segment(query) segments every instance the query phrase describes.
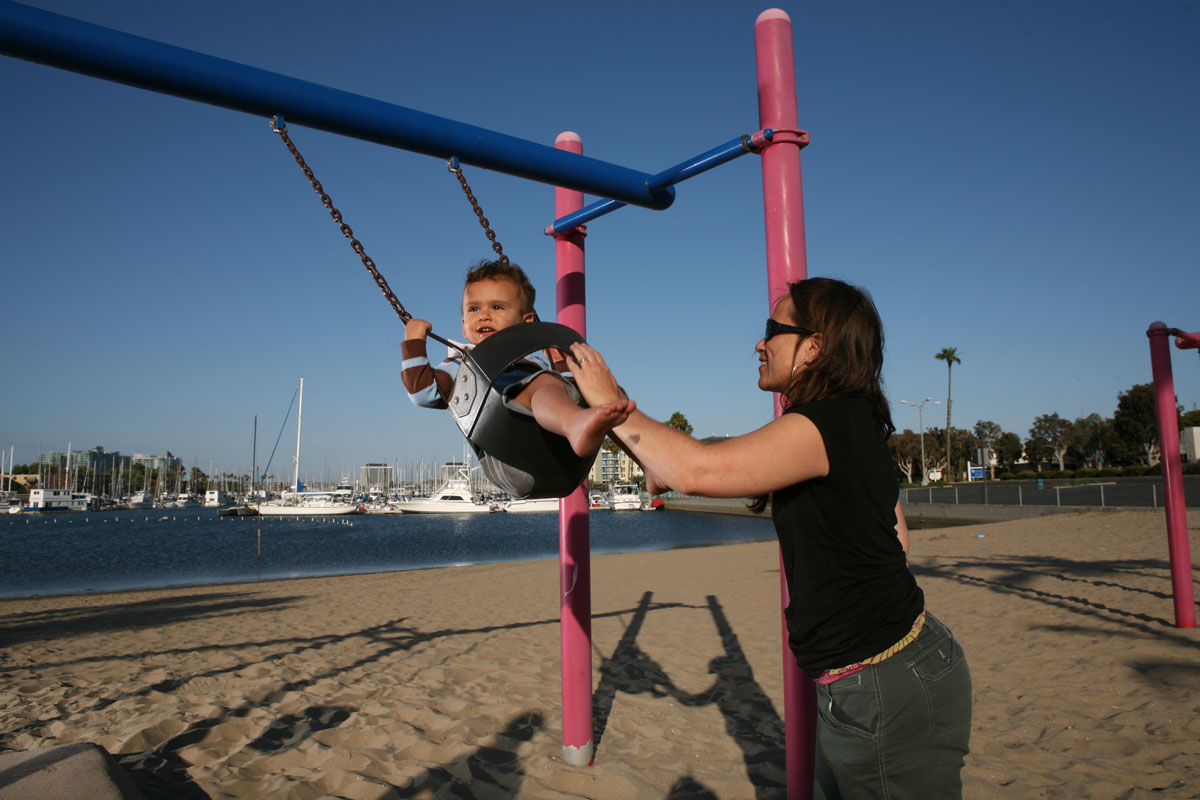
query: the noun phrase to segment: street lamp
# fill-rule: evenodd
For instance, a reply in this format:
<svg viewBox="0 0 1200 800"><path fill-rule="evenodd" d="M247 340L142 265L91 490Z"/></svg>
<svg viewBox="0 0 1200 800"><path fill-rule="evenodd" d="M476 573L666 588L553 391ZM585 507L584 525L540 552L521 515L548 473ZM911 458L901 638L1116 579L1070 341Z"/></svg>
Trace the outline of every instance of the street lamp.
<svg viewBox="0 0 1200 800"><path fill-rule="evenodd" d="M935 405L940 405L940 401L934 401L928 397L919 404L900 399L900 403L909 405L917 408L919 413L920 436L921 446L921 464L922 468L921 481L922 486L928 486L928 471L926 467L925 447L924 442L923 409L927 403L932 403Z"/></svg>

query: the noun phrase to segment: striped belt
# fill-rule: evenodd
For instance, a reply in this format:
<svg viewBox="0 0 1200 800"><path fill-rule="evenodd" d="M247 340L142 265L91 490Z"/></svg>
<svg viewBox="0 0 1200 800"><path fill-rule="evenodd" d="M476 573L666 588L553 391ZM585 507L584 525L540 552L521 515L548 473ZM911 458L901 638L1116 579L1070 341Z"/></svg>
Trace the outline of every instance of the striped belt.
<svg viewBox="0 0 1200 800"><path fill-rule="evenodd" d="M893 656L917 638L922 629L925 622L926 614L924 609L914 621L912 628L903 638L880 653L863 660L847 666L825 670L815 679L815 683L821 685L827 685L864 670L868 666L879 663Z"/></svg>

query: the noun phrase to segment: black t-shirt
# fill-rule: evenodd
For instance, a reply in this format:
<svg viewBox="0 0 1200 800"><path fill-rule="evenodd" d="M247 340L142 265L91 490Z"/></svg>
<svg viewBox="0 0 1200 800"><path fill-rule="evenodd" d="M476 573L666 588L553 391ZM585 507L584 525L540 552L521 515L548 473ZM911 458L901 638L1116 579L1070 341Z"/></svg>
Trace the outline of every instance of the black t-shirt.
<svg viewBox="0 0 1200 800"><path fill-rule="evenodd" d="M849 665L881 652L905 636L924 606L923 594L909 570L895 528L899 485L883 433L866 398L828 399L786 410L809 417L821 434L829 461L829 475L774 492L772 503L773 520L780 543L790 600L786 615L790 645L800 667L814 678L824 670Z"/></svg>

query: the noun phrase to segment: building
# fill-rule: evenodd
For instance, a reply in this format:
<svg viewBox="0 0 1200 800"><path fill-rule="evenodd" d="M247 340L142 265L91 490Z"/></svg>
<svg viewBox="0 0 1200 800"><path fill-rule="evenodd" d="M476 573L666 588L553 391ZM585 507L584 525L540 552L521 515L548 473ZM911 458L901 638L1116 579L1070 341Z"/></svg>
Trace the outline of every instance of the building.
<svg viewBox="0 0 1200 800"><path fill-rule="evenodd" d="M588 481L593 484L600 483L607 485L637 483L643 476L642 468L622 450L611 450L602 448L588 474Z"/></svg>
<svg viewBox="0 0 1200 800"><path fill-rule="evenodd" d="M388 492L394 484L393 470L390 464L378 463L368 463L360 468L360 487L370 492Z"/></svg>
<svg viewBox="0 0 1200 800"><path fill-rule="evenodd" d="M163 451L157 456L136 453L130 456L130 467L140 464L146 469L151 470L164 469L169 472L183 469L182 460L175 456L169 451Z"/></svg>
<svg viewBox="0 0 1200 800"><path fill-rule="evenodd" d="M121 469L128 470L131 465L131 456L121 456L120 451L107 452L100 445L86 450L72 450L68 453L50 452L41 454L38 461L45 467L82 473L105 474Z"/></svg>

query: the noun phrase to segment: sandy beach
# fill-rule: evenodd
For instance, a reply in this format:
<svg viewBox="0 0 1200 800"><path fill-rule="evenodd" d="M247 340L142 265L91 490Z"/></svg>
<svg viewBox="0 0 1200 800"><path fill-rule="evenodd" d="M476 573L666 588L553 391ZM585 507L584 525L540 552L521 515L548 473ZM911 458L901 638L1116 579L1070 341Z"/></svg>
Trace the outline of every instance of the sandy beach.
<svg viewBox="0 0 1200 800"><path fill-rule="evenodd" d="M114 755L149 796L239 798L772 798L784 796L778 549L769 542L594 558L592 564L596 755L593 767L570 767L561 760L557 564L553 561L126 593L0 601L0 750L22 750L93 741ZM967 798L1200 798L1200 633L1175 628L1162 512L1075 513L1024 521L913 532L912 564L933 611L956 631L972 667L975 703L972 749L964 775ZM1200 553L1200 511L1188 514L1193 562Z"/></svg>

